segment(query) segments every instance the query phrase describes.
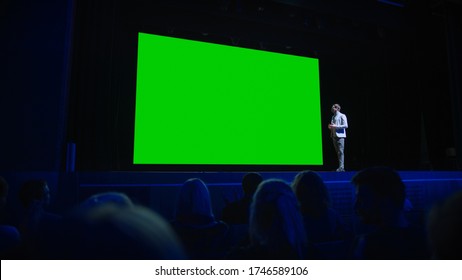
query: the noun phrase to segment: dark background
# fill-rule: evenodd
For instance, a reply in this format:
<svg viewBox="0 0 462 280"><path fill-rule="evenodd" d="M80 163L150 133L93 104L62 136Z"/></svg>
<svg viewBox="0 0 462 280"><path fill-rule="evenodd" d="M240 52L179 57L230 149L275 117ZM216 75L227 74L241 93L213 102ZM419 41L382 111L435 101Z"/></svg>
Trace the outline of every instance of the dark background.
<svg viewBox="0 0 462 280"><path fill-rule="evenodd" d="M461 168L462 132L461 95L462 4L458 1L437 1L433 0L411 1L396 0L399 6L372 0L256 1L209 0L205 1L91 0L51 0L45 1L5 0L0 3L0 87L1 121L0 170L6 172L32 171L43 172L65 172L68 143L76 143L76 171L110 171L166 169L166 167L145 166L138 168L131 165L135 90L137 33L144 32L319 58L320 70L324 165L313 169L335 170L336 159L327 128L331 104L340 103L349 121L348 137L346 145L346 168L354 170L373 165L388 165L400 170L455 170Z"/></svg>

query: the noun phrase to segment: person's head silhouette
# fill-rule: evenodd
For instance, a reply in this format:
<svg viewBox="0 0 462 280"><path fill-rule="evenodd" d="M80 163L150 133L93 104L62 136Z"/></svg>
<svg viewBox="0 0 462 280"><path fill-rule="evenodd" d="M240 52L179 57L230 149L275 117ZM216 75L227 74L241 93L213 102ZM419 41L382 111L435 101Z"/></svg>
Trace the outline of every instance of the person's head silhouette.
<svg viewBox="0 0 462 280"><path fill-rule="evenodd" d="M325 213L330 205L330 196L327 188L323 180L319 175L319 174L313 171L307 170L298 173L295 178L292 184L292 187L300 203L301 210L303 215L307 215L311 217L316 218Z"/></svg>
<svg viewBox="0 0 462 280"><path fill-rule="evenodd" d="M50 191L47 182L44 180L29 180L24 183L21 187L19 191L19 198L21 203L24 208L28 208L35 204L39 204L46 207L50 202Z"/></svg>
<svg viewBox="0 0 462 280"><path fill-rule="evenodd" d="M250 211L250 217L249 230L251 241L254 245L265 248L271 255L283 258L303 258L305 253L307 241L301 214L298 207L298 203L294 193L288 184L281 180L273 179L262 181L259 186L254 196Z"/></svg>
<svg viewBox="0 0 462 280"><path fill-rule="evenodd" d="M458 191L450 196L443 202L435 205L430 212L428 220L428 232L431 250L435 259L462 259L462 191Z"/></svg>
<svg viewBox="0 0 462 280"><path fill-rule="evenodd" d="M356 188L356 194L355 209L358 215L361 219L363 223L368 224L382 226L395 226L402 222L402 215L405 198L405 186L398 173L391 168L387 167L371 167L360 171L351 179Z"/></svg>
<svg viewBox="0 0 462 280"><path fill-rule="evenodd" d="M254 172L249 172L251 173L246 173L243 177L242 182L242 186L245 196L253 196L259 184L263 181L263 177L258 173Z"/></svg>

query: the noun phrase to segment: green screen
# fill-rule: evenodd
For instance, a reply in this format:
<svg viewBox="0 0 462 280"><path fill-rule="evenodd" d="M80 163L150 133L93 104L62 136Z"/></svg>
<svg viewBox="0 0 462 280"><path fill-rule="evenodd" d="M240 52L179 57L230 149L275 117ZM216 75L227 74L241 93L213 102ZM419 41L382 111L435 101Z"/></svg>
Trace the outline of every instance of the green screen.
<svg viewBox="0 0 462 280"><path fill-rule="evenodd" d="M321 128L318 59L169 37L143 33L139 33L136 90L136 97L133 164L183 164L264 165L323 165Z"/></svg>

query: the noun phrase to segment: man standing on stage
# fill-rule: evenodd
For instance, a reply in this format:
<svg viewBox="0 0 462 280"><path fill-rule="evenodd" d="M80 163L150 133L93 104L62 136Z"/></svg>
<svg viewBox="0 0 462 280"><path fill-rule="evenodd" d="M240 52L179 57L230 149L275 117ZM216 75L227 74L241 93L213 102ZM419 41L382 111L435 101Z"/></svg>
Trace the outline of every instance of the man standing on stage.
<svg viewBox="0 0 462 280"><path fill-rule="evenodd" d="M345 171L344 164L344 152L346 133L346 129L348 128L348 124L346 115L340 112L341 108L340 104L334 104L331 109L331 111L333 114L331 122L328 126L331 132L330 134L333 141L333 144L338 158L339 166L336 170L337 172L341 172Z"/></svg>

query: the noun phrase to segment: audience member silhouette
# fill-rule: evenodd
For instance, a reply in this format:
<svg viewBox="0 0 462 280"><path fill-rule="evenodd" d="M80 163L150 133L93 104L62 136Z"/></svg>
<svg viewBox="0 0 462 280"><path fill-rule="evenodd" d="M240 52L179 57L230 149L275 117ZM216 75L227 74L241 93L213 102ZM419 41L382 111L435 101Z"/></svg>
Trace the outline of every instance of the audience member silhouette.
<svg viewBox="0 0 462 280"><path fill-rule="evenodd" d="M228 224L248 224L249 220L249 210L252 198L258 186L263 180L262 176L258 173L252 172L244 175L242 179L242 187L244 195L239 201L232 202L225 206L222 212L222 220Z"/></svg>
<svg viewBox="0 0 462 280"><path fill-rule="evenodd" d="M435 204L431 211L428 218L428 231L430 247L434 258L437 259L453 259L462 260L462 191L458 191L450 196L442 202Z"/></svg>
<svg viewBox="0 0 462 280"><path fill-rule="evenodd" d="M46 207L50 204L50 191L47 182L44 180L29 180L22 185L19 191L19 199L23 208L19 220L18 229L20 230L21 234L24 238L29 238L34 236L39 230L42 231L60 219L60 216L46 211Z"/></svg>
<svg viewBox="0 0 462 280"><path fill-rule="evenodd" d="M346 224L341 217L331 206L331 200L329 192L322 178L315 171L302 171L297 174L292 184L292 187L300 204L301 214L302 212L305 228L307 233L308 241L314 243L338 240L347 240L351 241L353 235L352 231L347 228Z"/></svg>
<svg viewBox="0 0 462 280"><path fill-rule="evenodd" d="M429 258L424 229L410 227L404 215L405 186L397 172L390 168L386 167L372 167L360 171L351 179L356 188L356 194L355 209L357 214L363 223L369 226L369 231L358 237L354 253L354 258L365 259L425 259Z"/></svg>
<svg viewBox="0 0 462 280"><path fill-rule="evenodd" d="M24 182L20 187L18 196L21 207L15 218L15 225L19 231L21 236L21 242L20 247L11 258L36 258L38 248L42 235L46 235L54 230L55 225L60 221L61 217L56 214L48 212L46 209L50 202L50 193L47 182L44 180L37 180L35 179Z"/></svg>
<svg viewBox="0 0 462 280"><path fill-rule="evenodd" d="M206 185L203 181L197 178L193 178L186 181L182 186L180 190L175 210L174 217L172 224L181 239L190 258L195 259L218 259L223 258L227 249L229 243L227 239L228 225L221 221L215 219L212 209L210 194Z"/></svg>
<svg viewBox="0 0 462 280"><path fill-rule="evenodd" d="M40 256L45 259L66 259L125 260L186 259L186 255L176 234L168 222L155 212L142 206L127 204L114 203L112 194L111 199L95 204L82 203L73 213L65 217L53 233L46 235L44 241L40 243L41 247ZM107 193L100 197L107 197Z"/></svg>
<svg viewBox="0 0 462 280"><path fill-rule="evenodd" d="M307 242L301 214L298 207L298 203L294 193L288 184L281 180L272 179L261 182L253 198L250 210L249 230L250 240L250 246L239 248L231 252L228 256L229 259L303 259L307 257Z"/></svg>
<svg viewBox="0 0 462 280"><path fill-rule="evenodd" d="M0 225L0 256L2 257L7 256L13 251L20 245L20 240L21 240L19 232L15 226L4 224L2 219L2 223ZM0 211L2 218L5 214L5 212L8 194L9 186L7 182L4 178L0 176Z"/></svg>

